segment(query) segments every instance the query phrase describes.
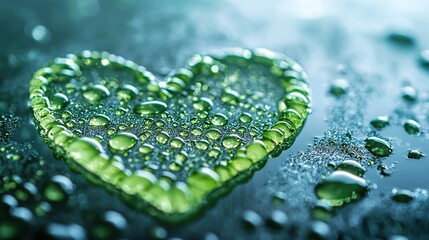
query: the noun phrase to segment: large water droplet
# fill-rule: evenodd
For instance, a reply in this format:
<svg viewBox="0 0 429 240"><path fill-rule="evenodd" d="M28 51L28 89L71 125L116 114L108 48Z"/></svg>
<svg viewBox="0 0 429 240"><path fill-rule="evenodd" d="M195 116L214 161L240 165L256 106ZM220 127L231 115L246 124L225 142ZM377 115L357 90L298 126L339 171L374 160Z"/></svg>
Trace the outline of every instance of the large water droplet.
<svg viewBox="0 0 429 240"><path fill-rule="evenodd" d="M137 138L136 136L130 133L122 132L121 132L112 136L109 140L109 147L110 147L115 150L123 151L131 149L136 144L138 139Z"/></svg>
<svg viewBox="0 0 429 240"><path fill-rule="evenodd" d="M392 152L393 151L390 144L386 141L380 138L376 137L370 137L366 139L365 143L365 147L374 155L380 157L384 157L389 156Z"/></svg>
<svg viewBox="0 0 429 240"><path fill-rule="evenodd" d="M142 116L147 116L159 114L164 112L167 108L167 104L163 102L159 101L149 101L141 103L137 104L134 108L134 111L137 115Z"/></svg>
<svg viewBox="0 0 429 240"><path fill-rule="evenodd" d="M366 193L368 189L368 185L365 179L344 171L335 171L315 187L316 194L319 199L323 199L329 202L334 206L340 206L344 204L358 199Z"/></svg>

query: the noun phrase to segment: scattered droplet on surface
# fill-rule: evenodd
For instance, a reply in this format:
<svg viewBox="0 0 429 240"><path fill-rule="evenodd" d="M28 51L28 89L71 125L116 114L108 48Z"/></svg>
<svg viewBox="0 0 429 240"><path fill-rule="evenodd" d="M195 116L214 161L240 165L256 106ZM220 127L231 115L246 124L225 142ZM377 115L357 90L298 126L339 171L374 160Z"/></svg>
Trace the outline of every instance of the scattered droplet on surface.
<svg viewBox="0 0 429 240"><path fill-rule="evenodd" d="M251 210L247 210L243 213L242 218L242 224L245 229L253 229L263 224L263 220L259 214Z"/></svg>
<svg viewBox="0 0 429 240"><path fill-rule="evenodd" d="M420 124L414 120L408 119L410 120L406 120L404 124L404 128L407 133L411 135L416 135L420 133Z"/></svg>
<svg viewBox="0 0 429 240"><path fill-rule="evenodd" d="M419 159L425 156L425 154L420 150L415 149L413 150L409 150L408 153L407 157L410 159Z"/></svg>
<svg viewBox="0 0 429 240"><path fill-rule="evenodd" d="M368 189L368 184L365 179L344 171L336 171L324 179L317 185L315 190L318 198L328 201L332 206L340 206L346 203L357 200L367 193Z"/></svg>
<svg viewBox="0 0 429 240"><path fill-rule="evenodd" d="M412 192L408 190L404 189L399 190L395 189L393 189L392 192L392 199L397 202L403 203L407 203L412 201L415 197L415 193Z"/></svg>
<svg viewBox="0 0 429 240"><path fill-rule="evenodd" d="M130 133L122 132L121 132L112 136L109 140L109 147L115 150L123 151L131 149L133 147L134 147L138 140L136 136Z"/></svg>
<svg viewBox="0 0 429 240"><path fill-rule="evenodd" d="M332 95L337 96L341 96L348 92L349 86L349 84L347 80L342 78L339 79L336 79L331 85L329 91Z"/></svg>
<svg viewBox="0 0 429 240"><path fill-rule="evenodd" d="M365 146L368 150L370 152L374 155L380 157L385 157L390 155L393 151L391 145L387 141L382 139L378 137L370 137L365 140Z"/></svg>
<svg viewBox="0 0 429 240"><path fill-rule="evenodd" d="M357 176L362 177L365 173L366 169L359 163L357 161L351 160L345 160L337 166L336 170L340 170L345 171Z"/></svg>
<svg viewBox="0 0 429 240"><path fill-rule="evenodd" d="M381 129L389 125L390 123L388 116L380 116L375 119L373 119L370 123L374 128Z"/></svg>

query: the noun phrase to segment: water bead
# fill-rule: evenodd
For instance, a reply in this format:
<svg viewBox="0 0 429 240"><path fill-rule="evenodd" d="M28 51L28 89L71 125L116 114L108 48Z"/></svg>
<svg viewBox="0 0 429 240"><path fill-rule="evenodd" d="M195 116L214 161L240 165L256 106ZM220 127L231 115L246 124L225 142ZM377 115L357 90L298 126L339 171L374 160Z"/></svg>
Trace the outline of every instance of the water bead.
<svg viewBox="0 0 429 240"><path fill-rule="evenodd" d="M390 124L388 116L380 116L378 117L370 122L370 123L374 128L381 129L389 125Z"/></svg>
<svg viewBox="0 0 429 240"><path fill-rule="evenodd" d="M90 126L99 127L104 127L110 124L110 118L103 114L96 114L90 119L89 124Z"/></svg>
<svg viewBox="0 0 429 240"><path fill-rule="evenodd" d="M55 93L50 99L50 108L54 110L61 110L65 108L69 102L69 99L64 94L60 93Z"/></svg>
<svg viewBox="0 0 429 240"><path fill-rule="evenodd" d="M109 147L115 150L123 151L128 150L135 146L138 140L136 136L130 133L122 132L120 132L110 137L109 142Z"/></svg>
<svg viewBox="0 0 429 240"><path fill-rule="evenodd" d="M354 201L362 197L368 190L368 184L365 179L360 177L344 171L339 170L334 172L317 185L315 191L318 198L328 201L331 205L336 206L340 206L344 204L349 202Z"/></svg>
<svg viewBox="0 0 429 240"><path fill-rule="evenodd" d="M97 103L106 98L110 95L110 93L108 89L105 86L101 85L94 85L83 92L83 96L88 102L93 103Z"/></svg>
<svg viewBox="0 0 429 240"><path fill-rule="evenodd" d="M196 111L210 111L213 106L213 101L210 99L203 97L193 103L193 106Z"/></svg>
<svg viewBox="0 0 429 240"><path fill-rule="evenodd" d="M380 157L385 157L390 155L393 151L391 145L386 141L380 138L376 137L370 137L365 140L365 147L374 155Z"/></svg>
<svg viewBox="0 0 429 240"><path fill-rule="evenodd" d="M232 149L236 148L241 145L242 140L236 135L227 135L229 136L225 136L222 141L222 146L226 148L227 149Z"/></svg>
<svg viewBox="0 0 429 240"><path fill-rule="evenodd" d="M141 103L137 104L134 108L134 111L137 115L142 116L147 116L156 115L164 112L167 108L167 104L163 102L159 101L149 101Z"/></svg>
<svg viewBox="0 0 429 240"><path fill-rule="evenodd" d="M225 126L227 124L228 120L228 119L224 114L218 113L211 117L211 123L215 126Z"/></svg>
<svg viewBox="0 0 429 240"><path fill-rule="evenodd" d="M409 119L410 120L406 120L404 124L404 128L407 133L411 135L416 135L420 133L420 124L417 122L413 120Z"/></svg>
<svg viewBox="0 0 429 240"><path fill-rule="evenodd" d="M122 100L126 102L130 101L133 98L137 95L138 95L139 92L137 88L131 85L127 84L124 85L116 90L116 98L121 101Z"/></svg>
<svg viewBox="0 0 429 240"><path fill-rule="evenodd" d="M365 173L366 169L359 163L357 161L351 160L345 160L337 166L336 170L340 170L345 171L357 176L362 177Z"/></svg>
<svg viewBox="0 0 429 240"><path fill-rule="evenodd" d="M221 97L221 101L228 104L233 105L239 104L238 103L240 97L239 93L233 90L229 89L225 89Z"/></svg>

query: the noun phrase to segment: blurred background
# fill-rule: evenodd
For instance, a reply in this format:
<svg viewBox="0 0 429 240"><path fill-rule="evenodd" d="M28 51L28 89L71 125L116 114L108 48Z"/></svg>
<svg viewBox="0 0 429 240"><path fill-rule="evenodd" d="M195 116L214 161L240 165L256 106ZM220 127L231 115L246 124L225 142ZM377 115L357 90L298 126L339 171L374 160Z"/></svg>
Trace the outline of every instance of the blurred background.
<svg viewBox="0 0 429 240"><path fill-rule="evenodd" d="M428 164L428 159L414 160L406 158L409 149L418 149L429 154L427 131L428 127L429 99L428 89L429 73L429 43L429 6L426 1L309 1L208 1L69 0L65 1L41 0L37 1L0 1L0 110L1 114L0 163L0 231L12 231L15 227L21 230L11 237L80 239L102 237L109 239L304 239L423 239L429 235ZM307 71L312 92L313 110L301 134L292 147L273 159L248 182L239 186L191 222L177 226L167 225L129 207L101 188L89 184L80 175L70 171L64 163L55 159L51 151L42 141L34 127L28 101L28 84L34 71L53 58L85 50L107 51L143 65L161 79L173 69L185 66L188 58L197 53L208 53L228 47L254 48L261 47L286 54L301 64ZM370 192L362 200L335 209L328 221L317 221L311 216L318 201L313 188L332 171L329 167L349 158L355 158L357 153L362 155L362 162L367 169L366 178L370 183ZM63 175L71 180L74 190L63 203L50 203L42 200L40 191L53 175ZM364 149L364 140L369 136L380 136L392 143L395 152L387 158L374 158ZM413 193L413 201L402 203L392 200L394 189L406 189ZM421 124L419 135L410 135L403 129L403 122L411 118ZM371 120L385 115L391 118L390 126L380 131L370 125ZM28 195L13 205L6 196L13 196L18 190ZM275 212L284 212L283 219L276 219ZM10 206L20 209L10 214ZM13 161L14 155L18 155L22 161Z"/></svg>

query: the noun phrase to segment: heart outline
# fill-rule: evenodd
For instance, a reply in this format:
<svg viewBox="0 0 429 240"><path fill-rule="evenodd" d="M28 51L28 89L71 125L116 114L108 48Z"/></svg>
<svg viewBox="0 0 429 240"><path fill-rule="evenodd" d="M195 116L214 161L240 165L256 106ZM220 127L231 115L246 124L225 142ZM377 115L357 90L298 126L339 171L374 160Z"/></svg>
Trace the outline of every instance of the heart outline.
<svg viewBox="0 0 429 240"><path fill-rule="evenodd" d="M180 77L180 71L169 75L162 86L155 82L154 76L144 68L131 61L106 53L84 51L80 54L74 55L69 55L65 58L56 59L48 72L46 67L36 71L30 83L30 105L33 110L36 124L40 134L58 156L65 156L66 161L72 169L76 169L95 183L100 183L106 188L115 192L119 192L123 200L159 219L169 222L180 222L196 214L207 205L234 188L240 182L249 178L253 173L264 165L269 155L279 149L284 150L290 147L302 128L311 109L310 91L308 87L307 76L301 66L291 59L283 55L264 49L257 49L253 51L242 49L236 49L226 53L215 55L197 55L193 57L186 69L191 72L200 64L204 67L213 60L217 61L238 60L254 64L263 64L275 67L284 73L289 70L290 77L297 81L290 86L293 91L286 92L284 111L279 113L279 120L263 133L262 136L271 131L276 139L274 148L268 150L263 138L259 139L253 139L246 147L245 155L236 154L231 161L237 171L227 180L222 179L219 174L211 169L203 168L187 178L187 184L194 189L193 194L197 195L188 208L179 210L161 206L157 203L164 202L171 205L173 200L177 200L177 195L186 186L164 186L156 179L145 173L135 177L134 181L129 180L131 177L125 173L116 179L104 179L95 170L103 165L103 169L110 168L122 168L110 160L110 156L103 155L103 148L94 140L89 138L76 136L60 121L53 116L46 94L46 90L51 82L58 81L79 75L80 67L78 62L87 60L109 58L111 62L135 71L136 77L147 84L164 89L174 77ZM305 104L290 104L286 98L288 94L295 93L294 89L306 99ZM155 198L149 198L137 193L158 186L160 194ZM53 68L55 64L66 65L66 71ZM199 182L210 183L211 187L199 186ZM133 184L141 186L138 191L132 191ZM82 155L83 151L92 153L86 156ZM126 188L124 184L128 180L130 187ZM164 199L159 199L163 195Z"/></svg>

